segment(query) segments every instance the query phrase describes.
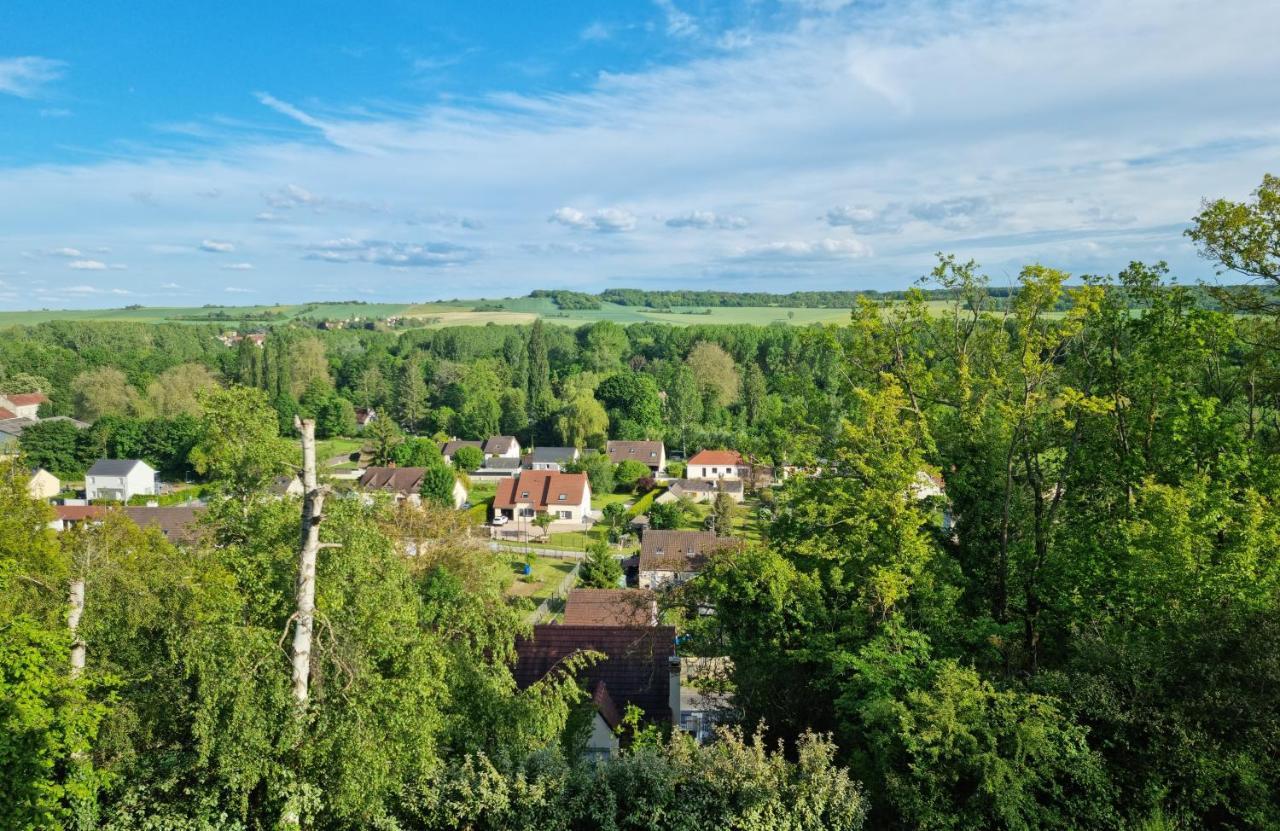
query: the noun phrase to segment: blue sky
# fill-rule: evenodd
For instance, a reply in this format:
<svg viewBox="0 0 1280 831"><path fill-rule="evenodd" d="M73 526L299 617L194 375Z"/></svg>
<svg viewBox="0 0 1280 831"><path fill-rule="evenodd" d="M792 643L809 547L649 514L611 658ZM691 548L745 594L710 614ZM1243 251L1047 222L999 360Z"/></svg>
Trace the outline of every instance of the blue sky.
<svg viewBox="0 0 1280 831"><path fill-rule="evenodd" d="M323 299L413 300L522 294L533 288L639 286L776 290L902 287L927 270L936 250L976 258L1000 285L1031 261L1081 272L1114 272L1133 259L1168 260L1182 280L1212 276L1180 234L1203 196L1245 196L1267 171L1280 172L1280 7L1273 0L1073 2L771 0L602 3L39 3L17 0L0 8L0 308L279 302Z"/></svg>

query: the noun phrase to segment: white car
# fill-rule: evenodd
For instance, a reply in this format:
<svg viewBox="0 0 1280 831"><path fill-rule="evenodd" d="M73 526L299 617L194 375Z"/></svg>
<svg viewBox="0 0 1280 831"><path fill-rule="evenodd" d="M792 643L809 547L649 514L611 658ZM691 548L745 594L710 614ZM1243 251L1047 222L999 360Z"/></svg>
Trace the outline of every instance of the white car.
<svg viewBox="0 0 1280 831"><path fill-rule="evenodd" d="M505 515L499 514L494 517L492 521L492 525L497 526L505 525L510 519Z"/></svg>

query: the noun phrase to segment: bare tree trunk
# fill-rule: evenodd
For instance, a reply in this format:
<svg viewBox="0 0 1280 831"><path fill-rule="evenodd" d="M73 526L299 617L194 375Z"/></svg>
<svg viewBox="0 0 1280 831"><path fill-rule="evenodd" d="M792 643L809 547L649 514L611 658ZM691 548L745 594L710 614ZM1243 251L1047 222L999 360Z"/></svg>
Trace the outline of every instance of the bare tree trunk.
<svg viewBox="0 0 1280 831"><path fill-rule="evenodd" d="M295 701L300 708L306 706L309 690L310 661L314 620L315 574L319 547L319 526L322 516L324 493L317 483L316 461L315 424L313 419L300 419L296 423L302 437L304 498L302 514L299 565L296 587L296 617L292 651L292 690Z"/></svg>
<svg viewBox="0 0 1280 831"><path fill-rule="evenodd" d="M86 661L86 644L79 636L78 629L85 605L85 581L82 576L72 580L70 586L70 608L68 612L67 622L72 639L70 655L70 673L72 678L76 678L83 674Z"/></svg>

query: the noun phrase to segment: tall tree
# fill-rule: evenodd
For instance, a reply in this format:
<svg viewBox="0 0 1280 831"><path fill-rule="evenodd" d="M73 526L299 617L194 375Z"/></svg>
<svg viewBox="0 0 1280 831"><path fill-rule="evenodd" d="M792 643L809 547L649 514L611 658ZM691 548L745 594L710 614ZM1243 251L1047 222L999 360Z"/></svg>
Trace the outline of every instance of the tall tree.
<svg viewBox="0 0 1280 831"><path fill-rule="evenodd" d="M427 414L427 390L424 378L422 364L416 355L406 360L402 367L397 388L396 413L401 425L410 433L416 432L420 429Z"/></svg>
<svg viewBox="0 0 1280 831"><path fill-rule="evenodd" d="M1280 177L1267 174L1249 202L1237 202L1226 199L1205 200L1202 211L1192 221L1192 227L1185 232L1199 247L1201 255L1219 267L1220 273L1231 271L1271 284L1267 293L1255 286L1235 289L1215 289L1215 295L1232 308L1257 313L1280 314Z"/></svg>

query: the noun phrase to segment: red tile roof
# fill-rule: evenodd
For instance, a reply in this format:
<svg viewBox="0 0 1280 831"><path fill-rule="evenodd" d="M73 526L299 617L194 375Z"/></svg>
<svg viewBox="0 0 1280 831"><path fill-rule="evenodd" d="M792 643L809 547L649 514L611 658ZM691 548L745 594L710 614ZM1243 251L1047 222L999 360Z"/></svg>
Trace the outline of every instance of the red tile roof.
<svg viewBox="0 0 1280 831"><path fill-rule="evenodd" d="M688 465L727 465L740 466L744 464L743 458L739 452L731 450L703 450L688 460Z"/></svg>
<svg viewBox="0 0 1280 831"><path fill-rule="evenodd" d="M566 599L563 620L565 625L635 626L651 626L657 623L656 601L652 592L642 590L581 588L570 591Z"/></svg>
<svg viewBox="0 0 1280 831"><path fill-rule="evenodd" d="M98 519L105 515L107 509L103 506L90 505L80 506L56 505L54 509L57 518L65 522L80 522L92 519Z"/></svg>
<svg viewBox="0 0 1280 831"><path fill-rule="evenodd" d="M538 510L544 510L553 505L578 505L582 503L588 482L586 473L568 473L546 470L524 470L517 478L504 480L499 483L493 504L494 508L514 508L519 504L532 504Z"/></svg>
<svg viewBox="0 0 1280 831"><path fill-rule="evenodd" d="M426 469L422 467L407 467L403 468L383 467L369 467L361 477L359 484L361 488L388 491L404 495L417 494L420 490Z"/></svg>
<svg viewBox="0 0 1280 831"><path fill-rule="evenodd" d="M12 394L4 396L13 406L25 406L34 404L38 405L47 402L49 399L41 393L28 393L24 394Z"/></svg>
<svg viewBox="0 0 1280 831"><path fill-rule="evenodd" d="M517 660L513 675L519 688L527 688L561 667L566 658L583 651L601 651L607 658L578 673L586 688L596 694L601 684L606 686L610 704L622 711L629 703L638 706L650 721L670 723L670 658L675 655L675 627L646 627L584 626L545 624L533 626L532 637L517 642Z"/></svg>
<svg viewBox="0 0 1280 831"><path fill-rule="evenodd" d="M16 414L0 406L0 420L5 420L19 418Z"/></svg>
<svg viewBox="0 0 1280 831"><path fill-rule="evenodd" d="M123 508L125 515L141 528L157 527L169 541L174 543L195 541L199 534L197 521L205 509L193 506L174 506L152 507L138 506Z"/></svg>

